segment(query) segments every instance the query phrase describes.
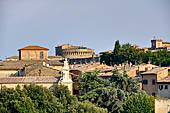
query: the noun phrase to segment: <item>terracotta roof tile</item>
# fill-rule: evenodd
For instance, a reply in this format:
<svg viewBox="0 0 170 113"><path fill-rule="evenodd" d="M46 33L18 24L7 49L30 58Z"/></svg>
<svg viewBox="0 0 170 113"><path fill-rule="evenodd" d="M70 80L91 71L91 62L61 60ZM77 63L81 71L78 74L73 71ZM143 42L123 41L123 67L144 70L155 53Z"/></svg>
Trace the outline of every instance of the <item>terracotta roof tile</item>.
<svg viewBox="0 0 170 113"><path fill-rule="evenodd" d="M50 49L39 46L31 45L33 46L29 46L19 49L20 50L48 50Z"/></svg>
<svg viewBox="0 0 170 113"><path fill-rule="evenodd" d="M6 58L7 59L19 59L19 57L17 56L13 56Z"/></svg>
<svg viewBox="0 0 170 113"><path fill-rule="evenodd" d="M51 83L58 82L60 78L61 77L47 76L44 77L40 76L32 76L28 77L10 77L0 78L0 84L7 83Z"/></svg>
<svg viewBox="0 0 170 113"><path fill-rule="evenodd" d="M156 68L155 68L146 72L143 72L142 75L152 74L156 74L163 71L169 67L158 67Z"/></svg>
<svg viewBox="0 0 170 113"><path fill-rule="evenodd" d="M158 82L164 82L165 83L170 82L170 76L168 76L164 78L156 82L160 83Z"/></svg>

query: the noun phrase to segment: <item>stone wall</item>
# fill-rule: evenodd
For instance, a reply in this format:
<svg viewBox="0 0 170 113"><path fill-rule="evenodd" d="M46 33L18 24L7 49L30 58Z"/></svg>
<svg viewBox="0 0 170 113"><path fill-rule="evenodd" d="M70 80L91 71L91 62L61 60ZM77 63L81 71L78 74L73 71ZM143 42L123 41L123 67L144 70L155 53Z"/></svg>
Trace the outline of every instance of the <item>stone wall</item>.
<svg viewBox="0 0 170 113"><path fill-rule="evenodd" d="M14 76L18 76L19 75L18 70L0 70L0 77L5 77Z"/></svg>
<svg viewBox="0 0 170 113"><path fill-rule="evenodd" d="M156 96L158 94L157 91L156 79L156 75L144 75L142 78L142 80L146 80L149 82L147 84L143 84L142 87L143 90L146 91L147 94L151 95L155 94ZM152 80L155 80L155 86L153 83L152 85Z"/></svg>
<svg viewBox="0 0 170 113"><path fill-rule="evenodd" d="M94 50L84 47L78 46L73 46L69 44L64 44L66 45L63 45L55 47L56 51L56 56L61 56L67 58L84 58L93 57L94 53Z"/></svg>
<svg viewBox="0 0 170 113"><path fill-rule="evenodd" d="M157 87L158 87L158 96L165 98L170 98L170 84L165 84L159 83ZM165 88L166 87L168 88Z"/></svg>
<svg viewBox="0 0 170 113"><path fill-rule="evenodd" d="M170 99L161 98L159 99L155 99L155 113L169 113L169 110L168 112L170 105Z"/></svg>
<svg viewBox="0 0 170 113"><path fill-rule="evenodd" d="M14 88L14 90L17 86L18 84L21 88L25 85L29 85L32 83L2 83L4 84L0 84L0 89L4 87L10 88ZM39 84L35 84L37 85L45 87L49 89L50 88L55 84L52 83L37 83Z"/></svg>

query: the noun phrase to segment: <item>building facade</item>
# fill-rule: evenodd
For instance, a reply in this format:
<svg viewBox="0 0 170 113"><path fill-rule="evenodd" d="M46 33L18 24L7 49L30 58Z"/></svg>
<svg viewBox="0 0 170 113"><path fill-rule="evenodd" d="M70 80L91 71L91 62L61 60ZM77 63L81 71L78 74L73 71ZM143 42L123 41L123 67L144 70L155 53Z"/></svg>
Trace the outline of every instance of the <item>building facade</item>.
<svg viewBox="0 0 170 113"><path fill-rule="evenodd" d="M157 81L161 80L168 76L168 72L169 68L167 67L157 67L159 68L155 68L146 72L144 72L140 75L142 75L142 88L145 92L146 91L147 94L155 96L156 95L158 95L158 90Z"/></svg>
<svg viewBox="0 0 170 113"><path fill-rule="evenodd" d="M69 44L65 44L60 46L55 47L56 51L56 56L61 56L65 58L71 58L69 59L74 58L84 58L93 57L94 53L94 50L91 49L86 47L78 46L74 46Z"/></svg>
<svg viewBox="0 0 170 113"><path fill-rule="evenodd" d="M19 52L19 60L41 60L48 59L48 51L49 49L43 47L37 46L28 46L23 48L22 48L18 50Z"/></svg>
<svg viewBox="0 0 170 113"><path fill-rule="evenodd" d="M155 113L170 113L170 99L164 98L158 98L160 99L155 99Z"/></svg>
<svg viewBox="0 0 170 113"><path fill-rule="evenodd" d="M69 67L68 62L66 59L64 62L64 65L61 70L56 69L51 67L50 66L45 64L45 62L41 62L32 64L22 68L20 70L13 72L19 74L15 75L12 76L10 75L6 76L2 76L1 74L5 72L4 71L3 69L2 72L0 68L0 86L1 89L4 85L5 86L8 88L14 88L18 85L22 86L31 84L33 83L37 85L41 85L50 89L55 84L63 85L67 86L70 91L71 95L73 92L73 86L72 77L69 71ZM11 74L11 72L8 72L8 74Z"/></svg>
<svg viewBox="0 0 170 113"><path fill-rule="evenodd" d="M165 49L169 51L170 51L169 47L170 49L170 42L163 42L163 40L159 40L153 39L155 40L151 40L151 50L156 50Z"/></svg>
<svg viewBox="0 0 170 113"><path fill-rule="evenodd" d="M170 98L170 76L167 77L161 80L157 81L158 89L158 96L165 98ZM169 69L169 71L170 71L170 70Z"/></svg>

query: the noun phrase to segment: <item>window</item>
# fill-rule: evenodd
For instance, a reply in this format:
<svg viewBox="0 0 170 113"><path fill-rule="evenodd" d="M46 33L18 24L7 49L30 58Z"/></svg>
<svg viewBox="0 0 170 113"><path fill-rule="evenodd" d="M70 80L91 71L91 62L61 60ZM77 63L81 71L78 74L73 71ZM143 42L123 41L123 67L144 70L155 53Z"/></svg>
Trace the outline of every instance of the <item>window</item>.
<svg viewBox="0 0 170 113"><path fill-rule="evenodd" d="M155 80L153 78L152 83L152 85L155 85Z"/></svg>
<svg viewBox="0 0 170 113"><path fill-rule="evenodd" d="M148 71L148 68L145 68L145 71Z"/></svg>
<svg viewBox="0 0 170 113"><path fill-rule="evenodd" d="M26 59L29 59L29 52L26 52Z"/></svg>
<svg viewBox="0 0 170 113"><path fill-rule="evenodd" d="M162 90L163 89L163 85L159 85L159 89Z"/></svg>
<svg viewBox="0 0 170 113"><path fill-rule="evenodd" d="M152 93L152 96L155 96L155 93Z"/></svg>
<svg viewBox="0 0 170 113"><path fill-rule="evenodd" d="M136 70L136 74L139 74L139 70Z"/></svg>
<svg viewBox="0 0 170 113"><path fill-rule="evenodd" d="M143 80L143 84L148 84L148 80Z"/></svg>
<svg viewBox="0 0 170 113"><path fill-rule="evenodd" d="M43 52L40 52L40 59L43 59Z"/></svg>
<svg viewBox="0 0 170 113"><path fill-rule="evenodd" d="M168 85L165 85L165 89L168 89Z"/></svg>

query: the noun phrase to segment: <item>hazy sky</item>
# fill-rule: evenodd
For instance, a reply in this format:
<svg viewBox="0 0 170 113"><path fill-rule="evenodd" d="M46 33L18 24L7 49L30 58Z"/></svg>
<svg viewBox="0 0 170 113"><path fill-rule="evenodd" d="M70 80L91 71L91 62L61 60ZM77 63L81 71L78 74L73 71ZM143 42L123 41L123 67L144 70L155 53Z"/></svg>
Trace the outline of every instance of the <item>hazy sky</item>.
<svg viewBox="0 0 170 113"><path fill-rule="evenodd" d="M127 43L136 44L142 47L150 47L150 40L155 36L164 40L170 42L170 0L0 0L0 59L3 58L15 55L18 55L18 49L29 45L39 45L50 49L49 55L55 55L54 48L57 45L68 43L75 45L86 46L93 49L97 52L114 49L113 48L115 40L120 40L120 43Z"/></svg>

